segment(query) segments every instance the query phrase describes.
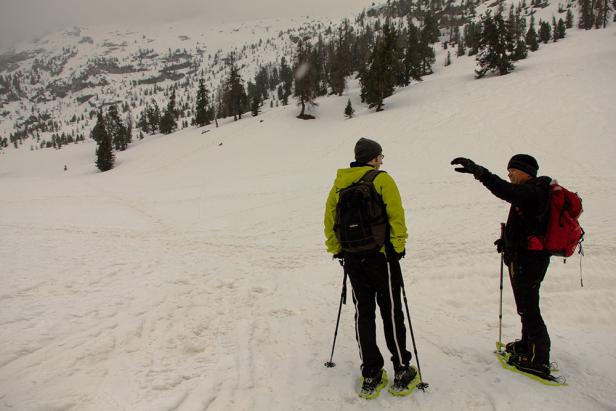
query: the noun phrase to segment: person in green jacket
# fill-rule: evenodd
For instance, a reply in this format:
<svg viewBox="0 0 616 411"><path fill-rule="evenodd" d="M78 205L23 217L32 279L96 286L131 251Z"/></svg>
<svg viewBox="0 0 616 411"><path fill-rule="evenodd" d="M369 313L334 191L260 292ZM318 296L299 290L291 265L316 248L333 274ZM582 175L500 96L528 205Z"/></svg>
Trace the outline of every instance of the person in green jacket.
<svg viewBox="0 0 616 411"><path fill-rule="evenodd" d="M359 181L368 171L381 169L384 157L381 146L373 140L362 138L355 145L355 161L351 163L349 168L339 169L327 200L324 220L327 251L343 262L344 269L351 282L353 300L355 307L355 325L363 380L360 395L365 398L375 398L387 382L387 373L383 370L384 360L376 343L376 303L379 305L386 342L391 355L395 376L392 388L401 393L416 376L416 370L409 365L412 355L406 348L406 332L402 307L401 293L402 277L399 261L405 254L405 244L408 237L403 206L397 186L392 177L385 172L380 172L373 180L374 187L384 204L388 222L388 239L380 250L364 253L344 253L335 233L336 210L340 191Z"/></svg>

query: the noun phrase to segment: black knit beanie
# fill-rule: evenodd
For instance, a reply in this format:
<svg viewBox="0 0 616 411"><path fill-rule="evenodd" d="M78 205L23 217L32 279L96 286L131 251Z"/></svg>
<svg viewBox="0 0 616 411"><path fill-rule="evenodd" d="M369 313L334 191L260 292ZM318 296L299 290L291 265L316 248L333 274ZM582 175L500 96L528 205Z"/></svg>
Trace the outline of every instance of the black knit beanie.
<svg viewBox="0 0 616 411"><path fill-rule="evenodd" d="M359 162L366 163L370 161L377 156L382 153L382 149L380 145L376 142L372 140L365 138L360 138L357 142L354 150L355 156L355 160Z"/></svg>
<svg viewBox="0 0 616 411"><path fill-rule="evenodd" d="M532 177L536 177L538 172L539 167L537 162L535 158L529 155L525 154L515 154L510 160L508 164L507 169L513 168L524 172L532 176Z"/></svg>

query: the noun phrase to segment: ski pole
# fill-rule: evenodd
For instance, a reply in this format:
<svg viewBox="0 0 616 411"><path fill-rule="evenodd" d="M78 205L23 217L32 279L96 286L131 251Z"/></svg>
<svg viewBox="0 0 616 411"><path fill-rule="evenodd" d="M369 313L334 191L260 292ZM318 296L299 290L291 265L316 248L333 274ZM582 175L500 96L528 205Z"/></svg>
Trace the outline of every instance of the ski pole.
<svg viewBox="0 0 616 411"><path fill-rule="evenodd" d="M500 294L499 317L499 332L498 347L498 351L502 351L502 317L503 295L503 282L504 260L504 243L505 227L505 223L501 223L501 234L500 238L503 243L502 245L503 249L501 249L500 280Z"/></svg>
<svg viewBox="0 0 616 411"><path fill-rule="evenodd" d="M408 304L404 283L401 271L400 273L400 278L402 291L407 315L409 323L409 327L415 356L420 383L417 386L417 388L425 392L425 390L429 387L428 383L423 382L422 376L415 339Z"/></svg>
<svg viewBox="0 0 616 411"><path fill-rule="evenodd" d="M341 312L342 304L346 304L346 286L347 274L344 268L344 264L342 258L339 262L343 268L344 273L342 289L337 318L334 336L330 360L324 364L325 367L332 368L336 366L336 365L333 361L334 350L339 326Z"/></svg>

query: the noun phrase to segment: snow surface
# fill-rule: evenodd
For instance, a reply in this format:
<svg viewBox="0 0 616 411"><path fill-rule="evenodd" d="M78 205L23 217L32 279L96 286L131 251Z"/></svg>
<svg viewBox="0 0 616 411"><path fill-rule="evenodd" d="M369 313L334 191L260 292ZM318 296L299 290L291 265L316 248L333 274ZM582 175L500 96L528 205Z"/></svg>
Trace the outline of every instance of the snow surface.
<svg viewBox="0 0 616 411"><path fill-rule="evenodd" d="M601 31L569 31L567 39L540 48L506 77L473 78L474 58L465 57L406 89L386 100L386 111L376 114L361 105L356 81L343 97L320 98L316 121L298 121L295 106L281 107L202 133L203 129L186 129L168 136L149 137L119 154L115 170L100 174L94 167L94 144L89 142L56 150L17 150L0 156L0 410L327 410L383 409L562 410L616 410L616 356L610 346L615 339L616 291L616 224L611 214L616 207L614 120L616 116L616 26ZM405 204L410 237L403 266L422 373L431 388L402 399L385 393L371 403L356 397L360 361L354 336L352 304L344 306L332 370L323 366L330 354L342 279L341 267L324 252L322 220L325 200L337 169L351 161L353 145L360 136L374 137L384 148L386 169L397 181ZM465 155L503 176L510 155L522 152L535 155L542 172L581 194L586 210L581 219L585 229L584 288L580 287L579 257L564 263L554 257L542 289L542 309L552 337L552 355L570 384L566 387L548 387L502 369L492 351L498 337L499 259L492 246L508 208L469 176L454 173L448 162L455 156ZM520 326L508 284L504 293L503 340L518 338ZM343 111L349 97L358 113L354 119L344 120ZM385 357L389 357L382 338L378 337Z"/></svg>

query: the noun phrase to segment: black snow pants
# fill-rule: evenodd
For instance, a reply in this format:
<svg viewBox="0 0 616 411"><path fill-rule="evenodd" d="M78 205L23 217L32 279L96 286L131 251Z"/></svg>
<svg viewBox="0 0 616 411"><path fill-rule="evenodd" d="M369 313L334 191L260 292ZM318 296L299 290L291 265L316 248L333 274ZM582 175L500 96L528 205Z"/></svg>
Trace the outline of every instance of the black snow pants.
<svg viewBox="0 0 616 411"><path fill-rule="evenodd" d="M377 345L376 328L376 305L379 305L387 347L392 355L391 359L395 371L409 365L411 358L411 353L406 350L406 332L402 307L401 292L401 269L398 261L392 261L388 264L384 253L378 252L372 254L357 256L345 256L344 265L351 282L353 290L352 294L355 307L355 318L356 338L358 343L360 356L362 363L361 370L364 377L374 377L384 365L384 360Z"/></svg>
<svg viewBox="0 0 616 411"><path fill-rule="evenodd" d="M538 364L549 364L550 348L550 338L539 308L539 290L548 268L550 256L545 253L537 252L520 251L511 261L507 261L511 283L518 313L521 319L522 327L522 340L526 345L531 362Z"/></svg>

